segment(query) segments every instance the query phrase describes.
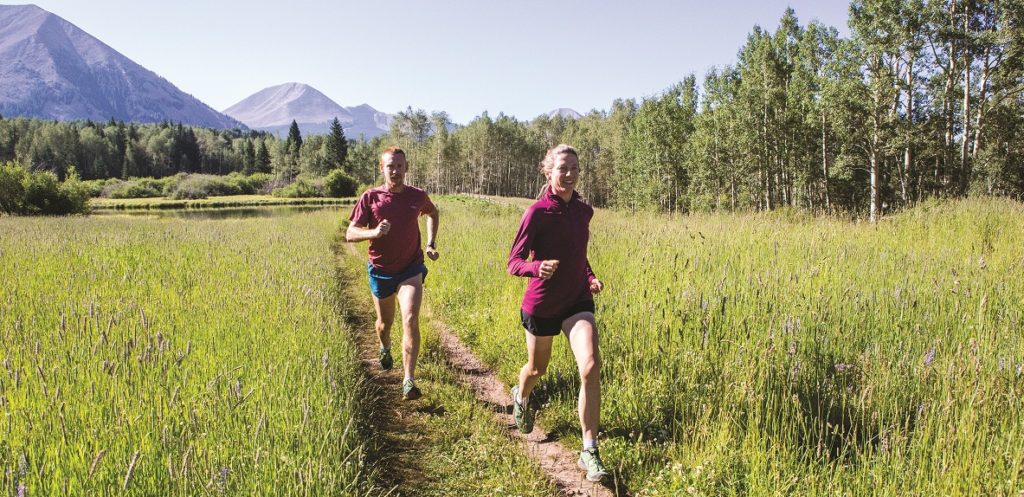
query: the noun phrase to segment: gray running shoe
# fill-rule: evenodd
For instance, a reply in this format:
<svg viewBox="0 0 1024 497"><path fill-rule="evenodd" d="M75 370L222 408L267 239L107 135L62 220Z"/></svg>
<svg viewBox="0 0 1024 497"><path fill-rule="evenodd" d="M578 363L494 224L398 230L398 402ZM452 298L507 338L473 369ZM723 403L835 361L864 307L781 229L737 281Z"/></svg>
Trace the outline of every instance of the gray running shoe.
<svg viewBox="0 0 1024 497"><path fill-rule="evenodd" d="M611 475L605 468L600 458L599 453L597 448L582 450L578 463L579 468L587 472L586 477L588 481L595 482L599 482Z"/></svg>
<svg viewBox="0 0 1024 497"><path fill-rule="evenodd" d="M511 395L513 402L513 416L518 429L521 433L528 434L532 432L534 425L534 414L527 401L525 406L516 399L519 398L519 390L518 385L511 388Z"/></svg>
<svg viewBox="0 0 1024 497"><path fill-rule="evenodd" d="M416 400L422 396L421 390L417 387L412 379L406 379L403 383L403 400Z"/></svg>
<svg viewBox="0 0 1024 497"><path fill-rule="evenodd" d="M388 370L392 369L393 365L393 359L390 352L390 349L385 348L381 348L379 352L379 359L380 365L383 370Z"/></svg>

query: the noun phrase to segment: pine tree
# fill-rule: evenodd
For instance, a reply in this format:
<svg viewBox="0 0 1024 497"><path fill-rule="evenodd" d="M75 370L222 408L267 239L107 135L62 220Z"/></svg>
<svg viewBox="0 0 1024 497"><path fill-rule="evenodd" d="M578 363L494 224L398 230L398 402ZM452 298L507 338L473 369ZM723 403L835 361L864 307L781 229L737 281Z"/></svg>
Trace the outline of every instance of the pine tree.
<svg viewBox="0 0 1024 497"><path fill-rule="evenodd" d="M325 159L328 169L332 169L343 168L346 162L346 158L348 153L348 143L341 125L337 117L335 117L330 124L330 132L327 138L326 145L326 155Z"/></svg>
<svg viewBox="0 0 1024 497"><path fill-rule="evenodd" d="M289 129L289 132L285 144L285 152L290 155L291 155L296 159L298 158L302 143L302 139L300 131L296 121L293 120Z"/></svg>
<svg viewBox="0 0 1024 497"><path fill-rule="evenodd" d="M251 140L245 139L242 146L243 170L245 174L250 175L256 171L256 152Z"/></svg>
<svg viewBox="0 0 1024 497"><path fill-rule="evenodd" d="M269 151L264 140L260 140L259 146L256 151L255 160L255 166L256 172L268 173L271 172L271 160Z"/></svg>

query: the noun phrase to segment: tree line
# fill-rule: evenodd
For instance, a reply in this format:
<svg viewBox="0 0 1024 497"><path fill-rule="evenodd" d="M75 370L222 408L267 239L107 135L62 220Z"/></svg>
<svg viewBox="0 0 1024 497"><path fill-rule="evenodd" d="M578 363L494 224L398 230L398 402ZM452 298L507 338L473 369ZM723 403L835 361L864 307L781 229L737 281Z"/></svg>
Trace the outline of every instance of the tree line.
<svg viewBox="0 0 1024 497"><path fill-rule="evenodd" d="M755 26L739 50L735 63L710 70L700 81L692 74L651 98L614 100L608 110L594 111L578 119L542 116L529 121L484 113L463 126L453 125L447 113L408 109L395 115L389 134L369 140L346 140L339 123L328 135L302 137L295 123L285 139L255 131L198 129L178 124L72 123L0 118L0 160L13 160L61 173L74 164L82 178L165 176L180 172L220 174L266 172L288 179L341 169L361 184L376 183L377 154L388 144L403 146L412 165L410 180L438 193L470 193L534 197L543 182L536 167L546 148L566 142L577 147L584 172L580 190L596 206L673 211L712 210L768 210L783 207L864 214L871 218L927 198L978 195L1024 196L1024 0L854 0L850 5L850 37L841 37L836 29L814 21L802 26L792 8L784 13L774 33Z"/></svg>
<svg viewBox="0 0 1024 497"><path fill-rule="evenodd" d="M957 0L855 0L850 7L851 37L840 37L836 29L814 22L801 26L793 9L787 9L774 33L755 26L738 52L736 63L709 71L700 82L692 75L651 98L616 100L608 111L594 111L578 120L543 116L528 122L484 114L450 133L447 115L410 109L395 116L390 139L409 149L415 180L437 191L527 196L535 194L541 183L535 167L544 150L562 141L578 147L583 171L581 190L593 203L633 209L652 208L673 211L706 210L766 210L781 207L865 213L873 219L884 212L928 198L972 195L1024 196L1024 45L1024 2Z"/></svg>
<svg viewBox="0 0 1024 497"><path fill-rule="evenodd" d="M302 138L297 124L293 121L289 134L281 139L267 132L233 129L207 129L175 123L140 124L111 120L105 123L90 121L61 122L27 118L5 118L0 115L0 162L10 161L31 166L33 170L54 172L62 180L73 166L82 180L144 177L161 178L182 173L223 175L237 172L246 175L257 173L270 173L290 181L300 175L323 176L334 170L366 169L347 162L351 142L345 137L341 123L333 119L330 134Z"/></svg>

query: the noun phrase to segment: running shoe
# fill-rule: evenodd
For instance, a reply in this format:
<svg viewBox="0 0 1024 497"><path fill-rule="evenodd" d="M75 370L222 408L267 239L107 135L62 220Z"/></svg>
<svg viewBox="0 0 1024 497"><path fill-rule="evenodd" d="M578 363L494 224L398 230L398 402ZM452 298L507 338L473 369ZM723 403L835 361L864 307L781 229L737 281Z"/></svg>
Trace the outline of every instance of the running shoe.
<svg viewBox="0 0 1024 497"><path fill-rule="evenodd" d="M393 365L393 359L390 352L390 349L382 347L379 352L379 359L380 365L383 370L388 370L392 369Z"/></svg>
<svg viewBox="0 0 1024 497"><path fill-rule="evenodd" d="M403 400L416 400L422 396L421 390L417 387L412 379L406 379L403 383Z"/></svg>
<svg viewBox="0 0 1024 497"><path fill-rule="evenodd" d="M534 414L530 408L528 401L525 405L517 400L520 397L518 385L511 388L511 395L513 402L513 416L516 424L519 431L525 434L532 432L534 425Z"/></svg>
<svg viewBox="0 0 1024 497"><path fill-rule="evenodd" d="M578 461L579 468L587 472L586 477L588 481L595 482L599 482L611 475L605 468L600 458L598 450L595 446L595 448L583 450Z"/></svg>

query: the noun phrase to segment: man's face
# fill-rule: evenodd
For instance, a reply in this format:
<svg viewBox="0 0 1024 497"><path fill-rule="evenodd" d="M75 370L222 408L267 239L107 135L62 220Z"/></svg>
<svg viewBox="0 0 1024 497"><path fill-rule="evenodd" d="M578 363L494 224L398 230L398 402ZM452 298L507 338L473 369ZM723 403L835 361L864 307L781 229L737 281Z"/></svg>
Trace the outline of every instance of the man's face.
<svg viewBox="0 0 1024 497"><path fill-rule="evenodd" d="M393 154L389 153L382 156L382 160L381 171L389 187L395 187L404 185L404 177L407 171L408 166L404 154Z"/></svg>

